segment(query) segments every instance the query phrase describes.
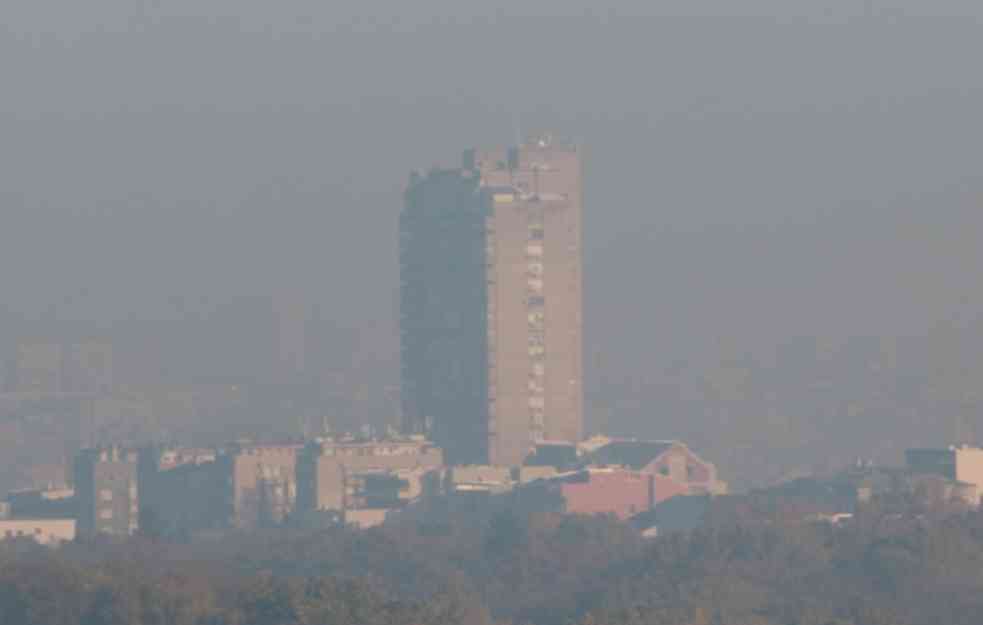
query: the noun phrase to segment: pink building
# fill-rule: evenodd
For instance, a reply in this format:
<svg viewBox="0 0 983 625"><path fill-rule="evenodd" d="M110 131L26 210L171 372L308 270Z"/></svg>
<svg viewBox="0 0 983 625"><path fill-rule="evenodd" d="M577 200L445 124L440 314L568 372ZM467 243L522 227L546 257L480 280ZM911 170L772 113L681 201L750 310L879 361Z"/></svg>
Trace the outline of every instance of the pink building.
<svg viewBox="0 0 983 625"><path fill-rule="evenodd" d="M686 487L685 494L695 495L708 494L713 495L726 494L728 484L718 479L716 466L699 457L683 443L678 441L650 441L630 439L606 439L601 441L588 452L586 459L592 465L598 466L619 467L645 474L667 478Z"/></svg>
<svg viewBox="0 0 983 625"><path fill-rule="evenodd" d="M573 514L611 514L623 520L651 508L661 501L687 492L687 486L663 475L645 473L621 468L588 468L583 470L533 482L520 489L518 498L522 507L529 509L542 509Z"/></svg>

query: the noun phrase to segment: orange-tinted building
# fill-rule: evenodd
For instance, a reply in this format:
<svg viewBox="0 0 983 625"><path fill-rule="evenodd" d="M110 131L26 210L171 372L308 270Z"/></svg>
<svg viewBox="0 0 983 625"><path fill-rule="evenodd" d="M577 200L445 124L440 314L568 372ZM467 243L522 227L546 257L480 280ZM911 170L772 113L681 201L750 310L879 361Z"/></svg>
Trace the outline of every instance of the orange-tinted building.
<svg viewBox="0 0 983 625"><path fill-rule="evenodd" d="M517 494L518 500L524 509L553 511L571 514L609 514L623 520L650 509L664 500L687 493L687 486L663 475L647 473L620 468L587 468L581 470L533 482L520 488Z"/></svg>

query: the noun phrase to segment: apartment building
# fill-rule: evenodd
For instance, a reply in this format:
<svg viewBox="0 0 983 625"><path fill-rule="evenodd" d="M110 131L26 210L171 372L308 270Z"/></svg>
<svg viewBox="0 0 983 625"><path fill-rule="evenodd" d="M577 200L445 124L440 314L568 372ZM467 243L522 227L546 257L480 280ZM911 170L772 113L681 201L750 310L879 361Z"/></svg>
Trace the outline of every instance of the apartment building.
<svg viewBox="0 0 983 625"><path fill-rule="evenodd" d="M578 148L543 138L517 147L466 151L461 167L412 176L400 220L402 392L405 430L417 433L426 432L446 451L448 464L520 465L538 440L578 442L583 430L582 347L582 209L581 156Z"/></svg>

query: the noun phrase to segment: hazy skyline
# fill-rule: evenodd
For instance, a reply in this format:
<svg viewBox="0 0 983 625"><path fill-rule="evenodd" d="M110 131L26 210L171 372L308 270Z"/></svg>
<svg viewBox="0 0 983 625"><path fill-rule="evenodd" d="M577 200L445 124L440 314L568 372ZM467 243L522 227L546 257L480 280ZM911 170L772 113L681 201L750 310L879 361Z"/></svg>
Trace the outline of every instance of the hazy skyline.
<svg viewBox="0 0 983 625"><path fill-rule="evenodd" d="M589 395L602 369L605 377L633 379L681 361L712 363L730 352L771 348L799 337L916 336L971 324L983 311L979 275L983 147L983 79L975 66L983 56L982 7L970 2L782 2L526 3L476 9L449 2L336 7L312 2L28 2L4 2L0 18L0 274L6 309L16 315L108 320L178 316L203 297L270 293L284 286L304 289L338 328L354 329L370 346L380 381L389 385L398 377L396 221L410 170L455 164L462 148L512 143L517 119L525 131L547 130L577 141L585 148L585 352ZM615 409L609 427L649 436L678 432L677 416L660 410L660 391L643 387L632 400L639 407Z"/></svg>

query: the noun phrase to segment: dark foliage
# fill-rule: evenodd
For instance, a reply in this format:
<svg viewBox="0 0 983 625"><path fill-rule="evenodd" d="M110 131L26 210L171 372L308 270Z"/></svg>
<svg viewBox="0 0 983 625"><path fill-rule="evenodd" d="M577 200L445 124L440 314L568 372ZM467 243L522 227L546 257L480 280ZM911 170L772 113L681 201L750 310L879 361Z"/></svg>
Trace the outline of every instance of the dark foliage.
<svg viewBox="0 0 983 625"><path fill-rule="evenodd" d="M880 625L977 624L983 611L983 513L970 512L934 519L880 509L862 512L849 526L760 524L713 528L646 541L614 519L545 515L519 518L502 512L480 522L453 521L439 528L409 522L362 532L343 529L316 531L284 530L237 534L177 544L142 539L74 543L54 552L19 542L0 546L0 624L18 625L490 625L494 619L518 625Z"/></svg>

